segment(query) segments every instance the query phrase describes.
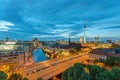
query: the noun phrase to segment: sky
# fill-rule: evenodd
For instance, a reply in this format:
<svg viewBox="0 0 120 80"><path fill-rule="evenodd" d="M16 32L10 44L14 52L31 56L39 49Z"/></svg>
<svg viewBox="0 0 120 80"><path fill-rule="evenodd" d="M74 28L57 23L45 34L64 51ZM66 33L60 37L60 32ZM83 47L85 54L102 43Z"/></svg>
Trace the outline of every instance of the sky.
<svg viewBox="0 0 120 80"><path fill-rule="evenodd" d="M5 39L7 35L8 36L12 39L26 40L30 40L36 37L40 39L38 40L50 40L63 39L67 39L69 36L70 35L73 40L79 40L80 37L83 37L83 30L84 24L85 22L87 27L86 30L86 34L87 38L94 38L95 36L99 36L102 40L102 38L107 39L113 39L115 40L120 39L120 0L0 0L0 39Z"/></svg>

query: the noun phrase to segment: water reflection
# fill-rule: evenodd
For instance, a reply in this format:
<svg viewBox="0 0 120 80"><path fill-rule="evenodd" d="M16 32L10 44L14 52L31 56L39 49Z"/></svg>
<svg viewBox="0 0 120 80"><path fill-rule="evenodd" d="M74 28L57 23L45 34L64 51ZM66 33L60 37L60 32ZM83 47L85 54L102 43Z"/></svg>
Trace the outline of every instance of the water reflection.
<svg viewBox="0 0 120 80"><path fill-rule="evenodd" d="M33 52L32 58L35 63L38 62L39 62L43 61L47 59L41 48L37 48L39 49L35 49Z"/></svg>

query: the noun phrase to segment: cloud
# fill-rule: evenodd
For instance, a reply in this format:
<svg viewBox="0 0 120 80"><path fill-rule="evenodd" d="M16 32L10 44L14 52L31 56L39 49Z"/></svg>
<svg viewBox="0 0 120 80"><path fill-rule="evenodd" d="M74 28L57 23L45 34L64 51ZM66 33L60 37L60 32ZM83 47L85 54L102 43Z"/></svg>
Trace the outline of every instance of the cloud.
<svg viewBox="0 0 120 80"><path fill-rule="evenodd" d="M34 38L36 37L39 38L50 37L52 36L48 35L43 35L36 34L29 36Z"/></svg>
<svg viewBox="0 0 120 80"><path fill-rule="evenodd" d="M14 26L14 24L6 21L0 21L0 31L7 31L11 29L11 26Z"/></svg>
<svg viewBox="0 0 120 80"><path fill-rule="evenodd" d="M116 29L114 30L119 29L120 29L120 25L113 25L115 26L111 26L103 28L101 28L105 30L106 29Z"/></svg>
<svg viewBox="0 0 120 80"><path fill-rule="evenodd" d="M53 0L51 3L51 0L28 0L1 0L0 3L1 7L0 8L0 20L3 20L12 23L14 23L14 27L10 27L13 25L2 25L0 28L1 33L0 34L4 31L8 31L8 32L11 37L14 36L10 34L16 34L16 38L20 38L19 37L26 39L27 37L31 39L31 37L37 37L49 39L50 37L53 38L57 37L58 38L65 38L69 35L70 35L75 38L80 38L78 37L83 36L84 18L85 17L86 17L87 33L88 36L94 36L101 32L104 33L99 35L103 37L105 33L107 37L109 34L110 33L106 33L108 28L109 30L114 29L117 31L116 32L112 31L111 33L115 35L117 35L119 32L118 28L116 28L119 27L120 16L120 12L119 7L120 9L119 0L114 1L106 0L105 1L99 0L100 1L92 0ZM116 27L112 27L114 26L118 26ZM26 36L21 36L24 35Z"/></svg>
<svg viewBox="0 0 120 80"><path fill-rule="evenodd" d="M67 28L72 27L70 26L74 26L74 24L57 24L56 27Z"/></svg>
<svg viewBox="0 0 120 80"><path fill-rule="evenodd" d="M34 34L28 37L36 38L34 37L41 38L48 38L53 37L51 38L59 37L68 38L69 36L69 34L65 33L61 34L50 35L38 34Z"/></svg>

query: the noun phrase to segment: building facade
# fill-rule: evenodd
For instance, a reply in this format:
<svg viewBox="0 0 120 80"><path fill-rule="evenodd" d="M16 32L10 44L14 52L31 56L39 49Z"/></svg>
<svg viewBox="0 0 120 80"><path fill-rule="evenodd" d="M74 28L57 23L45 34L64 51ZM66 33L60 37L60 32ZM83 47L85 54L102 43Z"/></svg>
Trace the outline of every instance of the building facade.
<svg viewBox="0 0 120 80"><path fill-rule="evenodd" d="M83 43L83 38L81 36L79 41L81 42L79 43Z"/></svg>
<svg viewBox="0 0 120 80"><path fill-rule="evenodd" d="M120 57L120 49L110 48L111 49L107 48L103 48L105 49L100 48L99 49L95 49L90 52L89 57L90 60L96 60L105 59L103 60L108 59L106 58L110 56L115 57Z"/></svg>
<svg viewBox="0 0 120 80"><path fill-rule="evenodd" d="M18 66L24 65L25 63L25 51L23 50L13 50L11 51L0 51L0 66L3 65L10 65L8 64L13 65L11 64Z"/></svg>

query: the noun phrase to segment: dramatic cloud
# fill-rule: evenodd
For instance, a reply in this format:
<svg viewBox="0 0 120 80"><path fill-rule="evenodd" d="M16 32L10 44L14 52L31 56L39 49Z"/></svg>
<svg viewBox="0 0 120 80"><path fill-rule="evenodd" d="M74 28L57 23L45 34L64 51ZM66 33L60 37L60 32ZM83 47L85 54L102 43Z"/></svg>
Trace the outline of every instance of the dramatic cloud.
<svg viewBox="0 0 120 80"><path fill-rule="evenodd" d="M11 26L14 26L14 24L6 21L0 21L0 31L7 31L11 29Z"/></svg>
<svg viewBox="0 0 120 80"><path fill-rule="evenodd" d="M80 40L77 38L82 37L83 37L83 31L84 23L86 23L87 27L87 37L91 37L94 38L94 36L107 37L117 37L118 39L120 32L119 33L120 27L119 29L120 25L120 9L120 0L112 1L114 0L0 0L0 6L1 4L0 11L0 33L1 39L5 38L4 35L6 35L6 31L11 38L22 39L31 39L35 37L37 37L41 40L51 40L67 38L70 34L72 38L76 38L76 40Z"/></svg>

